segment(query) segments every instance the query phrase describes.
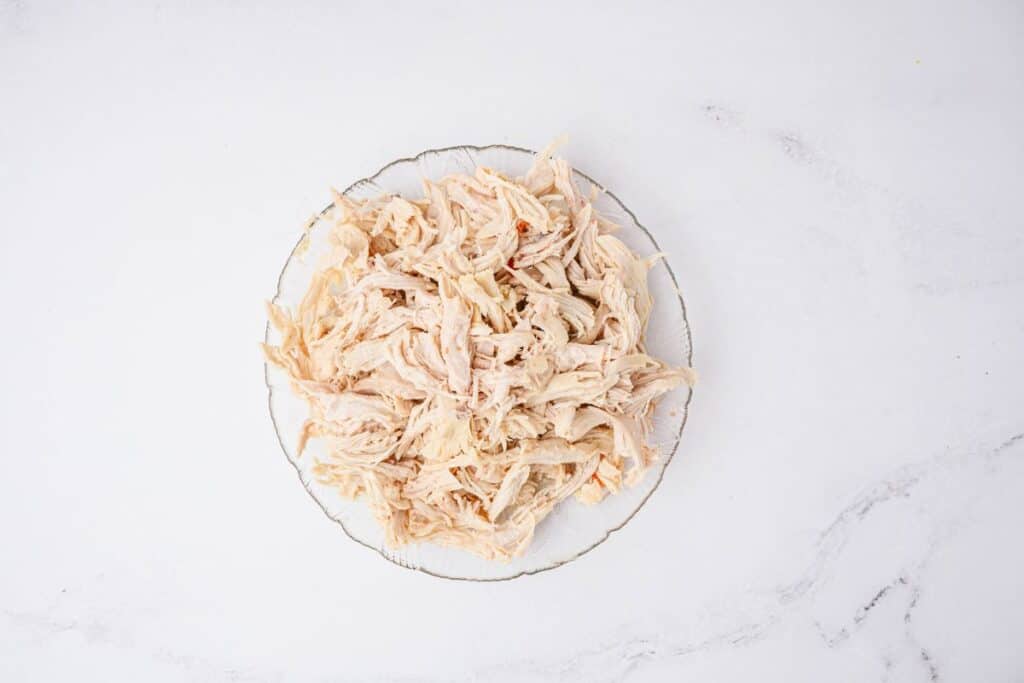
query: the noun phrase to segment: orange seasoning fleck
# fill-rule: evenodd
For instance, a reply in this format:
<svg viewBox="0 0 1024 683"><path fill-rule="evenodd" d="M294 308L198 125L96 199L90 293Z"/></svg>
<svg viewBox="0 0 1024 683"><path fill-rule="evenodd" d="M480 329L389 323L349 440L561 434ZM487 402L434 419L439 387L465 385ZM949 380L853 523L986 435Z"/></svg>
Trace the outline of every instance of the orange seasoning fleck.
<svg viewBox="0 0 1024 683"><path fill-rule="evenodd" d="M525 234L529 228L529 223L521 219L516 223L516 229L519 234Z"/></svg>

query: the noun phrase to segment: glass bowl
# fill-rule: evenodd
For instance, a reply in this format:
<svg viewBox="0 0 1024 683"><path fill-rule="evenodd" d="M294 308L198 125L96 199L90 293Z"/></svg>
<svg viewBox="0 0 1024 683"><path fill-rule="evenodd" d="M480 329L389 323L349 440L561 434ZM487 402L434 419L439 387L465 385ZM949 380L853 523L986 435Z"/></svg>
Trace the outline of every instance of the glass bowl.
<svg viewBox="0 0 1024 683"><path fill-rule="evenodd" d="M396 549L385 546L383 533L364 502L343 499L332 487L319 483L311 472L316 459L326 454L318 440L311 441L300 458L296 452L300 428L307 415L307 403L293 394L286 372L270 366L265 369L271 418L281 446L307 491L322 509L349 537L398 565L443 578L485 581L510 579L562 566L591 550L631 520L661 482L664 471L676 452L686 419L691 390L684 386L664 396L657 408L648 442L659 449L662 456L639 483L588 507L569 497L538 525L533 540L524 555L507 562L484 560L462 550L429 544L411 545ZM370 177L354 183L342 193L353 198L369 198L385 194L399 194L409 197L422 196L421 178L436 179L453 172L471 173L476 166L489 166L516 178L526 173L536 152L504 145L462 146L429 150L412 157L395 160ZM690 366L691 338L683 301L675 276L665 259L659 259L648 275L654 306L645 338L649 353L673 366ZM302 238L292 251L280 275L274 302L294 311L327 249L327 237L334 207L332 203L319 214L309 231L309 243L301 248ZM661 252L656 241L616 196L585 174L574 170L575 179L585 195L596 187L595 209L622 227L616 235L642 257ZM265 341L276 345L281 337L268 323Z"/></svg>

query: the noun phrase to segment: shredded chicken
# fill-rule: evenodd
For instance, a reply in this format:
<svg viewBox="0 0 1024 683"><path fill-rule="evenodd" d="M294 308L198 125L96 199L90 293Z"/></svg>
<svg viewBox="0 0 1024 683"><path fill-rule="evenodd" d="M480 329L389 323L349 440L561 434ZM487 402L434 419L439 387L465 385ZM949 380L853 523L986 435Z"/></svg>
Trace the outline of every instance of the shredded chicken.
<svg viewBox="0 0 1024 683"><path fill-rule="evenodd" d="M424 541L459 547L489 559L505 560L524 553L538 523L569 495L589 504L640 480L659 455L646 441L656 403L667 390L696 381L693 369L669 367L646 353L642 336L653 306L646 280L654 259L641 259L613 234L616 226L600 216L574 183L569 164L551 156L553 146L540 153L526 176L515 180L487 167L425 183L422 200L388 196L362 201L335 193L330 240L333 249L295 312L268 303L270 321L283 337L277 346L263 346L267 360L288 372L295 391L309 403L309 416L299 436L299 453L310 439L323 439L328 456L315 464L315 475L345 496L364 499L383 528L390 547Z"/></svg>

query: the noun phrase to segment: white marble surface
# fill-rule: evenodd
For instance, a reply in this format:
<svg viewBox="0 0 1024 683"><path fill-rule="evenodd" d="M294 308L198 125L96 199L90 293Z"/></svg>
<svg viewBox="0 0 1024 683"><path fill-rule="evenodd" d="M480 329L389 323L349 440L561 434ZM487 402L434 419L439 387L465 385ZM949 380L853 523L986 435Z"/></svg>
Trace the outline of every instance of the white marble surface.
<svg viewBox="0 0 1024 683"><path fill-rule="evenodd" d="M0 679L7 681L1024 681L1024 549L1024 210L1022 206L1024 11L1018 2L717 3L564 5L557 3L332 4L249 8L223 3L44 3L0 1L0 282L4 294L0 479ZM643 512L601 547L565 568L507 583L477 585L442 581L401 569L347 540L305 495L276 445L266 409L258 342L276 273L306 217L323 204L330 184L343 185L390 160L435 145L500 142L539 146L562 131L571 134L570 159L617 191L665 245L687 296L701 378L680 455Z"/></svg>

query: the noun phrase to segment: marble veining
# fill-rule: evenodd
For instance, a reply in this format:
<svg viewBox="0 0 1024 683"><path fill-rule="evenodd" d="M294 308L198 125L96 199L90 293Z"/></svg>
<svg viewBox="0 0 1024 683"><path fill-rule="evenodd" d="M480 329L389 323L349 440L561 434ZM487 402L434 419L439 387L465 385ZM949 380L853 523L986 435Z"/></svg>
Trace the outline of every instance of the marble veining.
<svg viewBox="0 0 1024 683"><path fill-rule="evenodd" d="M985 477L998 476L1000 459L1012 457L1019 460L1024 455L1023 432L1013 435L983 453L944 454L904 468L879 481L848 504L821 534L813 563L799 579L778 588L760 616L752 620L739 620L727 629L695 640L656 636L612 643L576 654L569 659L541 667L522 665L525 672L553 680L563 680L568 673L576 680L626 680L631 673L651 660L678 658L713 649L744 646L767 637L786 620L805 618L801 603L813 600L832 564L840 561L847 541L857 530L858 524L870 514L885 514L885 505L896 498L912 496L916 487L927 486L930 478L951 467L965 466ZM936 549L956 531L955 522L930 543L924 555L917 559L908 573L902 573L883 586L850 616L842 627L830 632L816 622L815 627L824 646L834 648L855 637L861 626L884 600L906 605L900 613L904 626L903 655L919 659L927 680L940 681L939 667L935 658L914 634L913 612L920 598L929 563Z"/></svg>
<svg viewBox="0 0 1024 683"><path fill-rule="evenodd" d="M913 0L885 5L632 3L281 4L247 8L150 2L91 4L0 2L0 57L5 126L0 133L0 285L6 294L0 360L5 441L0 464L0 681L471 682L837 681L1014 683L1024 679L1024 553L1019 542L1024 503L1024 211L1018 201L1024 113L1019 5L995 0L941 8ZM615 192L653 233L680 278L700 377L679 451L657 491L630 522L589 554L553 571L493 584L443 581L390 564L346 538L298 488L268 422L258 346L265 323L261 304L308 215L322 207L330 185L343 186L397 158L445 145L504 143L537 148L568 132L567 158Z"/></svg>

